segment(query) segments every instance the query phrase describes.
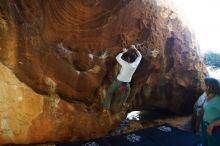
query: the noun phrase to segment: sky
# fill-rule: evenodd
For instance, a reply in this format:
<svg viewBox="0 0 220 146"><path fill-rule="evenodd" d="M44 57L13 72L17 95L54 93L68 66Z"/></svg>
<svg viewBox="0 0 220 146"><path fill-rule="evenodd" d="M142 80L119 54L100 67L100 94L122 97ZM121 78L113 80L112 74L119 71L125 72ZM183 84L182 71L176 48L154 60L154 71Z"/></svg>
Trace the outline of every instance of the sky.
<svg viewBox="0 0 220 146"><path fill-rule="evenodd" d="M191 25L196 35L196 38L200 46L201 52L204 53L209 50L210 50L214 52L220 53L220 36L219 38L220 32L220 15L219 17L220 11L220 0L172 0L173 2L177 7L184 15L187 19L188 21Z"/></svg>

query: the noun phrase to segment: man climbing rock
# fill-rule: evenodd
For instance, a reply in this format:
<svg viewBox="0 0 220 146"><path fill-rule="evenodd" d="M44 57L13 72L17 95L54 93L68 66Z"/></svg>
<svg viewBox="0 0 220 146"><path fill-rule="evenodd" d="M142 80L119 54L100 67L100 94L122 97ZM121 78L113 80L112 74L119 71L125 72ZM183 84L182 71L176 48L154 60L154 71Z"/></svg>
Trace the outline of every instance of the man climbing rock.
<svg viewBox="0 0 220 146"><path fill-rule="evenodd" d="M116 57L117 62L119 63L121 67L120 72L117 77L110 86L107 91L106 97L104 99L103 104L104 108L103 112L107 112L109 110L114 114L120 112L123 105L126 101L130 93L130 84L132 77L140 62L142 57L141 53L139 52L135 46L136 45L131 45L131 49L129 51L125 48L123 48L123 52L119 53Z"/></svg>

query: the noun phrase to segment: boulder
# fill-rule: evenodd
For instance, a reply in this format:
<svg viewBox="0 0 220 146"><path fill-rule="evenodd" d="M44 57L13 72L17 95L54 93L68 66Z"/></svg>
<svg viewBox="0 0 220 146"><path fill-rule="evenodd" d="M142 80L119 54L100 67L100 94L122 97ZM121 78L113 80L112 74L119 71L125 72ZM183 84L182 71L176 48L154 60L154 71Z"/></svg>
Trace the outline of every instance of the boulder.
<svg viewBox="0 0 220 146"><path fill-rule="evenodd" d="M0 144L23 144L81 140L100 137L104 135L119 122L112 114L103 115L101 101L105 96L107 88L116 77L119 70L115 57L123 48L135 43L143 56L140 64L132 79L131 85L132 89L127 104L131 106L127 110L135 110L157 108L168 110L180 114L191 113L194 102L202 92L203 78L207 73L200 52L199 47L189 26L185 24L174 7L166 0L74 0L45 0L41 1L31 0L1 0L0 7L0 103Z"/></svg>

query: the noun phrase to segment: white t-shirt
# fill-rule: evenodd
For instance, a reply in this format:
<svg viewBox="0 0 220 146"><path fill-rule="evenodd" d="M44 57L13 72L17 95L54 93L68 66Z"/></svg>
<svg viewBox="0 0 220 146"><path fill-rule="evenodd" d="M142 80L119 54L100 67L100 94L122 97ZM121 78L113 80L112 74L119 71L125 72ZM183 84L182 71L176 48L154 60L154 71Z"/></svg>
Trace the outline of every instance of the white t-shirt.
<svg viewBox="0 0 220 146"><path fill-rule="evenodd" d="M117 77L118 80L124 82L130 82L134 73L138 66L140 62L142 57L141 53L137 50L136 53L137 51L138 56L134 62L130 63L129 63L121 58L123 54L124 53L119 53L116 57L116 59L121 66L121 69L119 75Z"/></svg>

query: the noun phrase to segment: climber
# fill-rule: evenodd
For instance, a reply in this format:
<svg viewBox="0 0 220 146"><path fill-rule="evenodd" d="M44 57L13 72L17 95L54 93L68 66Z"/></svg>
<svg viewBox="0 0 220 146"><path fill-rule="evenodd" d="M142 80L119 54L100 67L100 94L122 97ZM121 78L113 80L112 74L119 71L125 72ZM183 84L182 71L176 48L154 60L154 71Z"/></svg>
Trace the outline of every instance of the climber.
<svg viewBox="0 0 220 146"><path fill-rule="evenodd" d="M123 52L119 53L116 57L117 62L119 63L121 67L119 75L117 77L110 86L107 91L107 94L103 101L103 104L104 108L103 112L107 112L110 108L111 113L117 113L119 112L126 101L128 96L129 96L130 90L130 86L129 82L131 81L132 77L140 62L142 57L141 53L139 52L135 46L136 45L131 45L131 49L129 49L129 51L125 48L123 48ZM113 94L114 96L116 98L113 98Z"/></svg>

